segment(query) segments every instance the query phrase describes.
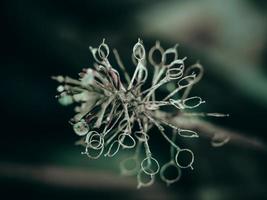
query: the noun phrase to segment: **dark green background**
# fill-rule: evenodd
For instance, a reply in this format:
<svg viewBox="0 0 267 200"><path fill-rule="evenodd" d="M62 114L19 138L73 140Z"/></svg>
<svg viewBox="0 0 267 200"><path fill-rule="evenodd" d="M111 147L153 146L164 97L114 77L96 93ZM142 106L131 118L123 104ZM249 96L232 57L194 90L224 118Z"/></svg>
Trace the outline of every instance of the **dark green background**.
<svg viewBox="0 0 267 200"><path fill-rule="evenodd" d="M1 199L23 198L30 199L151 199L267 199L266 150L244 145L228 144L220 148L211 148L209 140L202 138L188 144L195 153L196 158L194 171L184 171L182 178L177 184L167 187L157 179L157 185L136 191L135 178L123 177L119 175L117 160L110 159L90 160L80 155L81 149L73 144L77 138L67 122L73 113L73 109L60 106L55 99L57 85L49 76L60 74L74 76L84 67L90 67L93 61L88 49L89 45L96 46L105 38L110 46L118 49L127 67L130 63L131 49L138 37L142 38L147 47L152 46L158 38L166 49L176 42L180 43L179 54L189 57L188 63L192 63L200 59L205 69L205 77L192 92L209 100L201 111L230 113L231 117L224 119L208 119L216 124L240 132L244 137L255 138L265 146L267 131L266 125L267 119L267 85L263 80L267 81L267 61L266 34L258 41L256 29L248 33L250 39L255 37L255 45L260 50L250 52L258 58L255 66L249 66L260 71L260 82L255 75L239 81L237 74L246 76L242 66L237 68L235 64L231 66L236 73L224 69L224 64L211 55L203 53L202 48L210 49L219 47L225 38L231 40L227 44L235 43L245 45L241 37L232 37L231 30L226 38L222 32L214 37L212 28L201 22L192 36L183 41L155 32L144 34L150 27L141 26L143 21L149 21L141 13L149 13L154 6L170 4L174 1L156 1L127 0L107 1L103 0L73 1L1 1L1 26L0 32L1 60L0 77L1 94L0 183ZM257 27L265 33L267 4L265 0L243 1L254 13L264 17ZM158 137L152 141L153 150L163 158L167 155L161 153L162 138ZM84 174L90 174L82 184L71 178L61 182L57 179L57 172L63 176L70 174L80 181ZM171 13L164 6L161 10L159 24L169 17ZM237 29L243 24L241 15L230 23ZM230 60L240 55L230 46L225 45L225 51L235 52L228 58ZM169 27L173 29L163 31L179 35L180 28ZM53 180L46 180L50 169L55 175ZM150 18L152 25L157 23L158 18ZM225 9L231 6L231 1L225 1ZM236 13L235 9L229 9L229 16ZM225 74L236 82L230 81L221 74ZM178 5L183 6L184 1L176 1ZM242 13L250 12L249 8ZM192 21L187 21L189 27Z"/></svg>

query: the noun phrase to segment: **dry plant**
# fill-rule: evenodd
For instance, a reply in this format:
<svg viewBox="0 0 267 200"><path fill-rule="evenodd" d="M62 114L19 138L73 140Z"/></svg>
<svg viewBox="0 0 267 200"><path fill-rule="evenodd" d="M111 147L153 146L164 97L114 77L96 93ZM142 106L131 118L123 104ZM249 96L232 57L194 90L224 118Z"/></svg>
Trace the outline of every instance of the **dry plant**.
<svg viewBox="0 0 267 200"><path fill-rule="evenodd" d="M181 169L188 168L193 170L194 154L189 148L180 148L175 141L179 137L196 138L200 135L195 131L189 128L183 128L172 122L174 118L180 117L184 119L187 116L201 116L224 117L229 115L214 113L198 113L189 111L205 103L200 96L195 96L188 97L193 85L197 83L203 76L203 68L199 62L186 68L184 62L187 58L178 58L177 45L175 45L171 48L164 50L158 41L155 44L149 51L147 56L142 40L138 39L138 41L133 48L132 58L133 62L136 67L132 76L128 73L119 56L117 50L113 50L114 55L117 62L118 70L113 67L109 61L108 57L110 52L108 45L103 41L98 48L89 47L95 60L94 68L83 69L79 75L79 79L75 79L68 77L59 76L51 77L60 83L57 89L59 93L57 96L59 103L63 105L69 105L73 103L80 103L75 109L76 115L69 121L73 126L74 132L82 138L76 143L83 145L86 149L82 153L92 159L96 159L103 155L109 157L113 157L122 149L133 149L135 154L120 162L120 168L123 175L137 175L138 188L152 185L155 179L155 175L159 173L161 179L168 185L173 183L179 180L181 176ZM152 127L156 127L161 135L170 144L170 160L161 167L156 157L151 150L149 143L149 138L158 133L151 132ZM220 137L214 135L212 141L213 146L220 146L226 143L230 139L224 135ZM171 88L175 83L176 87L168 90L170 91L164 98L158 91L161 89ZM168 177L167 174L169 169L175 169L176 173L175 177ZM190 157L186 162L179 159L184 156ZM148 62L154 69L148 71ZM145 157L142 156L141 150L145 151ZM149 75L149 71L153 71L152 76ZM119 71L124 74L121 78ZM166 131L170 128L173 131ZM166 109L171 111L166 113Z"/></svg>

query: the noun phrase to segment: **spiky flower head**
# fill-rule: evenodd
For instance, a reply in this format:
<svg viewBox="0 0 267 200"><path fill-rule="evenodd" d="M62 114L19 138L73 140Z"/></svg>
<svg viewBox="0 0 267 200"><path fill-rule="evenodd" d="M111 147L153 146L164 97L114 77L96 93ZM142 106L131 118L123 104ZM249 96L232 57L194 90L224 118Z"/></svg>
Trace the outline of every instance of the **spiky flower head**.
<svg viewBox="0 0 267 200"><path fill-rule="evenodd" d="M61 84L57 89L59 93L58 98L59 103L63 105L69 105L73 103L78 103L79 105L75 107L76 114L70 121L76 134L82 138L78 142L86 148L82 153L92 159L96 159L103 155L109 157L114 157L121 149L134 149L134 155L121 162L120 165L121 170L124 175L137 175L138 188L151 185L154 181L155 175L159 173L161 179L169 185L179 180L181 176L181 169L186 168L193 169L194 155L190 149L184 148L180 148L176 143L176 137L184 137L197 138L198 134L194 131L180 128L173 125L166 121L162 115L163 109L175 110L175 114L182 112L186 112L199 106L206 102L197 96L188 97L190 91L193 85L197 83L201 78L203 74L203 67L198 63L186 68L184 62L187 58L178 58L177 45L171 48L164 50L158 41L155 44L149 51L147 56L142 40L138 39L138 42L133 46L132 58L135 68L132 76L127 72L117 52L114 48L113 52L117 61L116 70L111 64L108 59L110 50L104 39L98 48L89 48L95 60L94 67L82 70L78 79L60 76L52 77ZM158 131L170 145L170 161L161 166L150 148L149 139L157 132L151 131L152 127L156 127ZM170 178L166 176L166 171L171 168L175 168L177 172L175 177ZM181 162L179 158L183 154L187 154L190 158L187 163ZM164 97L157 92L162 88L170 92ZM166 129L171 127L172 133L168 135ZM140 153L143 149L145 156ZM119 71L124 75L121 78ZM148 71L148 67L154 68ZM133 164L131 167L129 163Z"/></svg>

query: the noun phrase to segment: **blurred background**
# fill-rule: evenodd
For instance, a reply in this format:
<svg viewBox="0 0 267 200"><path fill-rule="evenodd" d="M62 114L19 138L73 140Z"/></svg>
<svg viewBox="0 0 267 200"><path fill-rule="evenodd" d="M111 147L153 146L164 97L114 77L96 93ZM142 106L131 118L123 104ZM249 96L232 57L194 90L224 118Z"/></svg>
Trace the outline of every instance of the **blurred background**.
<svg viewBox="0 0 267 200"><path fill-rule="evenodd" d="M0 185L1 195L9 198L46 199L106 199L198 199L202 200L245 199L267 199L266 145L267 139L267 33L267 2L263 0L201 0L197 1L173 0L130 0L46 1L15 0L1 2L1 70L1 94ZM217 119L207 118L206 120L226 130L239 134L240 142L231 142L219 148L212 147L209 138L202 137L187 144L195 154L194 171L184 170L180 181L168 187L157 178L156 183L148 188L136 189L136 177L125 177L120 175L117 159L102 158L98 160L90 160L79 154L83 150L74 144L77 138L67 121L74 115L73 107L61 107L55 99L57 83L51 80L50 76L60 74L76 77L83 67L92 67L93 59L88 49L89 45L98 46L104 37L111 48L117 48L126 66L133 67L130 57L132 49L138 37L142 38L147 49L154 45L155 40L160 40L164 48L172 47L174 43L179 43L179 57L187 56L187 65L200 61L206 71L201 82L193 89L193 93L202 97L207 103L200 111L205 112L216 112L229 113L230 117ZM166 156L160 149L162 141L160 137L151 144L160 158Z"/></svg>

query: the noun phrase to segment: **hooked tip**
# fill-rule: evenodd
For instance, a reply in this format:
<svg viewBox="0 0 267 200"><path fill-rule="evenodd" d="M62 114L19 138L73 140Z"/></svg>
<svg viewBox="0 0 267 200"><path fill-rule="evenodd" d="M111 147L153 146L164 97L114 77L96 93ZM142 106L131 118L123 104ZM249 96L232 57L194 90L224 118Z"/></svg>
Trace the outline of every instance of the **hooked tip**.
<svg viewBox="0 0 267 200"><path fill-rule="evenodd" d="M176 43L173 48L176 49L179 45L180 44Z"/></svg>

